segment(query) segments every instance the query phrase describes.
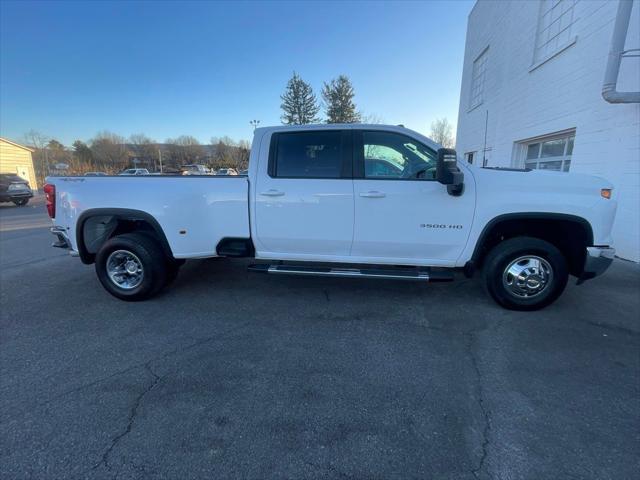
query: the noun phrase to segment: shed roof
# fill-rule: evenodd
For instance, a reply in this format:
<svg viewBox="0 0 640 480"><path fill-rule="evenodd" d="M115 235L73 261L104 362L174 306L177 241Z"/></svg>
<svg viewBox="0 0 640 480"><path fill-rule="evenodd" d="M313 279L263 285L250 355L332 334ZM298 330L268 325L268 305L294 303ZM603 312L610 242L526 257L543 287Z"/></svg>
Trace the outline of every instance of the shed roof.
<svg viewBox="0 0 640 480"><path fill-rule="evenodd" d="M0 141L3 142L7 143L22 149L26 150L30 152L34 152L34 150L33 149L19 144L11 141L7 139L0 137Z"/></svg>

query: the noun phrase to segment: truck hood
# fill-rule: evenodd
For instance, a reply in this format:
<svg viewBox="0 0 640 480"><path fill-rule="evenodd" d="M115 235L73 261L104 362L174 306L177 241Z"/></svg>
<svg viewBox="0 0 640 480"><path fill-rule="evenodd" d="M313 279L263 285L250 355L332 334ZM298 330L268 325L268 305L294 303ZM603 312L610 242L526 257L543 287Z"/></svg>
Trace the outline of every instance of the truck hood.
<svg viewBox="0 0 640 480"><path fill-rule="evenodd" d="M596 198L600 196L600 189L613 189L613 184L604 178L592 175L544 170L524 170L489 168L473 168L472 173L477 183L482 184L493 185L497 188L505 188L509 190L515 187L525 188L530 192L537 191L558 193L562 192L571 193L593 194Z"/></svg>
<svg viewBox="0 0 640 480"><path fill-rule="evenodd" d="M614 189L612 199L603 198L601 189L613 189L612 183L601 177L577 173L570 173L536 170L529 171L508 169L471 168L467 169L475 181L476 207L476 216L474 223L480 226L485 225L493 219L503 215L525 213L543 213L568 215L586 220L592 227L594 245L612 245L611 231L617 205Z"/></svg>

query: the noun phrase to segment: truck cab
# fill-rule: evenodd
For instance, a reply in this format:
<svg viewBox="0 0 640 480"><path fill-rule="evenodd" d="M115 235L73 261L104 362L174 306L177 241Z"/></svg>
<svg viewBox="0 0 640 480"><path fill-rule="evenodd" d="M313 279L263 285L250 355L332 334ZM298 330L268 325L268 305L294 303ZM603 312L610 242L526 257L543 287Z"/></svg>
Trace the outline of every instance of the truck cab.
<svg viewBox="0 0 640 480"><path fill-rule="evenodd" d="M256 251L261 258L307 261L331 261L401 265L454 266L466 243L472 222L475 202L475 184L470 174L464 186L465 195L452 195L436 178L438 145L425 138L418 140L401 127L373 128L326 128L322 130L303 128L257 132L262 133L261 152L265 151L255 163L250 164L249 177L256 179L250 186L254 203L252 221Z"/></svg>
<svg viewBox="0 0 640 480"><path fill-rule="evenodd" d="M454 150L446 149L418 133L399 126L349 124L262 127L255 130L247 176L207 176L127 178L50 178L47 187L58 246L68 248L86 263L95 263L99 279L109 292L125 300L147 299L160 291L185 259L221 256L253 257L260 262L249 268L262 273L388 278L422 281L453 280L455 270L471 276L479 271L493 299L507 308L530 310L544 307L561 295L570 274L581 282L603 272L613 259L611 232L616 206L610 183L601 178L576 174L520 170L479 169L458 160Z"/></svg>

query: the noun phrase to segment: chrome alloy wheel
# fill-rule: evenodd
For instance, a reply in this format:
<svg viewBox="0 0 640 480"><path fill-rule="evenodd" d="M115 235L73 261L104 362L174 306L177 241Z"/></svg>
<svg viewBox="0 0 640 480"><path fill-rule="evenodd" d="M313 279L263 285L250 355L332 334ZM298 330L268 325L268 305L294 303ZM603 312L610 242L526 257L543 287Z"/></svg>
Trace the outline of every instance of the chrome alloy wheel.
<svg viewBox="0 0 640 480"><path fill-rule="evenodd" d="M144 276L144 271L142 263L138 257L130 251L124 250L116 250L109 255L106 264L106 268L109 279L118 287L127 290L134 289L142 283Z"/></svg>
<svg viewBox="0 0 640 480"><path fill-rule="evenodd" d="M515 296L523 298L532 298L542 293L553 280L553 271L551 265L544 259L539 256L528 255L517 258L507 265L503 273L503 287L510 293Z"/></svg>

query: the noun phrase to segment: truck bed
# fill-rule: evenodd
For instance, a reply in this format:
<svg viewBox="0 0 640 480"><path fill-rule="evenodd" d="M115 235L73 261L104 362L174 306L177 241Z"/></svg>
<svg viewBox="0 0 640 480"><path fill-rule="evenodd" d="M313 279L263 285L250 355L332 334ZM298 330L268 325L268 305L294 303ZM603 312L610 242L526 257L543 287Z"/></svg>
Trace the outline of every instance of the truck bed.
<svg viewBox="0 0 640 480"><path fill-rule="evenodd" d="M49 177L46 182L56 185L57 208L53 226L65 228L73 250L77 250L75 229L79 218L91 210L97 209L107 217L112 210L123 209L144 212L152 217L163 230L174 257L178 258L215 256L217 243L225 237L249 238L248 179L242 176L151 176L60 177Z"/></svg>

